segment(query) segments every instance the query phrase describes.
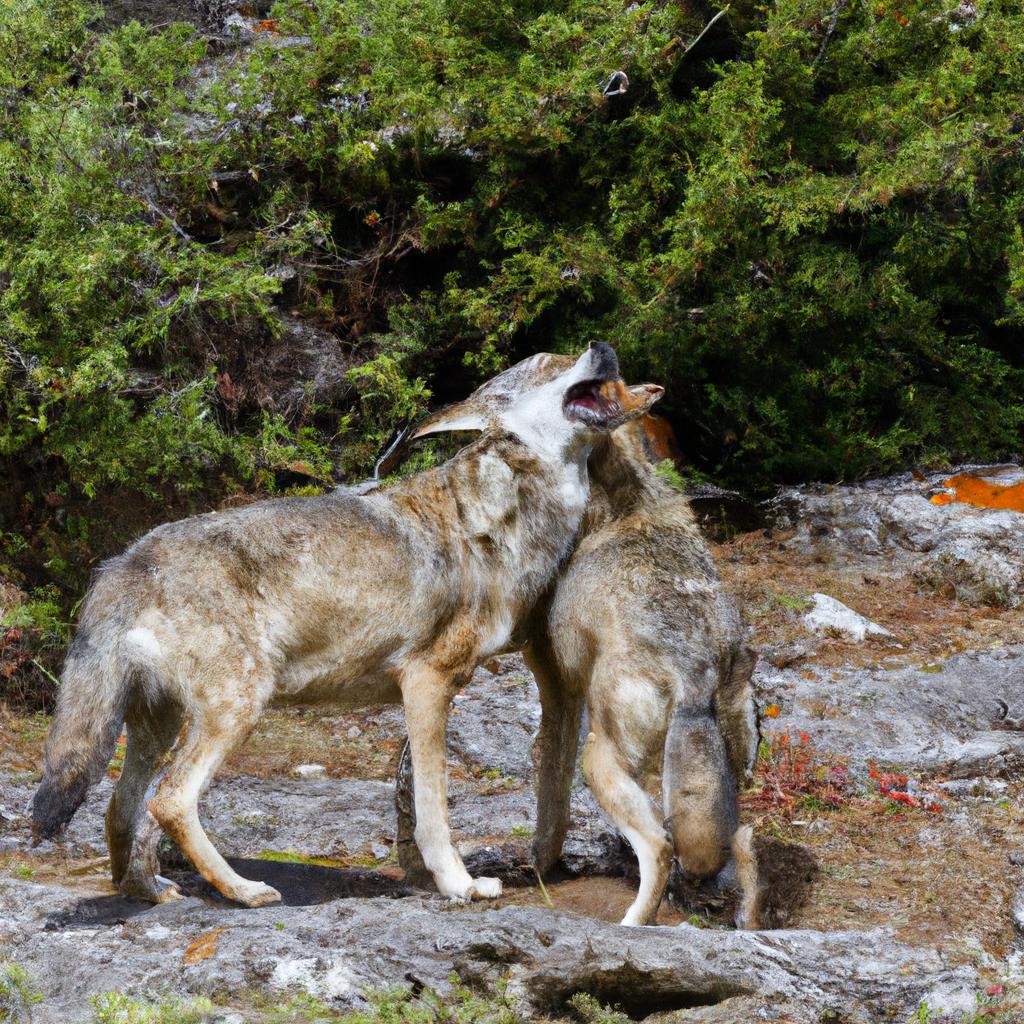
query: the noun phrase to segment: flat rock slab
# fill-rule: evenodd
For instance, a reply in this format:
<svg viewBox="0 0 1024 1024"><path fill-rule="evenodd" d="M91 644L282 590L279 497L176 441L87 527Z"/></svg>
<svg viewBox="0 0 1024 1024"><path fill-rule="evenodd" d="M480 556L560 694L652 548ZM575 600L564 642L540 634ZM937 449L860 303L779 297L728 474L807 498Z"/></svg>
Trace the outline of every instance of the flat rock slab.
<svg viewBox="0 0 1024 1024"><path fill-rule="evenodd" d="M788 546L830 558L883 556L892 568L913 575L927 585L952 591L958 599L976 604L1017 606L1024 602L1024 514L1015 511L978 508L960 503L937 505L929 501L949 476L970 471L1007 487L1024 481L1024 466L965 467L921 477L903 474L853 485L813 485L783 489L767 506L767 517L777 525L797 531Z"/></svg>
<svg viewBox="0 0 1024 1024"><path fill-rule="evenodd" d="M761 705L775 704L781 709L777 719L762 723L767 731L807 732L819 748L840 754L861 766L869 760L953 778L1004 777L1024 770L1024 732L995 728L999 698L1010 706L1010 716L1024 712L1024 646L966 653L936 664L887 670L846 668L837 671L813 666L778 669L760 661L754 679Z"/></svg>
<svg viewBox="0 0 1024 1024"><path fill-rule="evenodd" d="M436 898L350 898L313 906L276 905L255 911L216 906L195 897L151 908L114 897L80 898L59 887L0 879L0 903L5 909L0 936L7 952L28 970L46 997L32 1016L35 1024L71 1024L88 1018L88 996L99 988L149 996L165 991L222 998L224 993L284 993L303 990L341 1009L364 1006L366 990L397 984L448 989L452 970L466 983L508 981L508 993L524 1015L561 1010L573 992L587 991L604 1003L618 1003L637 1020L654 1012L713 1006L732 999L786 1009L794 1020L813 1022L826 1011L840 1009L851 1023L906 1018L921 1002L955 1011L971 1007L978 979L973 968L948 965L937 952L899 945L886 931L824 933L804 931L747 933L690 927L627 929L562 912L520 907L451 906ZM184 955L195 940L213 933L205 959Z"/></svg>

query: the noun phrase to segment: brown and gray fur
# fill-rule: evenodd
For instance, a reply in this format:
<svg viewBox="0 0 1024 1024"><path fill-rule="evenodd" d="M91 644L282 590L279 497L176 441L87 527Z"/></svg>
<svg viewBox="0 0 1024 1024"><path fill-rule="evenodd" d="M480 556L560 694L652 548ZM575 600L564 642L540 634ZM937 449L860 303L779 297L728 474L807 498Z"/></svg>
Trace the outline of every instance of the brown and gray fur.
<svg viewBox="0 0 1024 1024"><path fill-rule="evenodd" d="M722 591L714 564L685 497L655 474L644 426L636 421L597 441L589 461L593 495L581 540L549 600L539 607L525 655L538 683L543 711L538 743L538 806L534 858L538 869L545 872L558 861L569 822L569 805L583 701L588 709L590 731L584 747L584 773L601 806L634 847L640 866L640 890L622 923L643 924L655 919L674 855L685 872L700 877L715 875L731 861L741 894L737 925L757 927L758 884L751 829L739 825L737 784L746 780L756 751L757 731L750 681L753 663L735 607ZM660 771L662 778L660 809L647 795L644 780ZM445 414L437 415L428 429L445 429ZM457 422L458 408L447 413ZM399 847L412 860L407 844Z"/></svg>
<svg viewBox="0 0 1024 1024"><path fill-rule="evenodd" d="M271 887L236 875L199 825L197 801L226 754L247 736L265 707L276 704L404 702L416 779L416 842L441 893L457 899L498 895L498 879L471 878L451 843L447 819L444 737L450 699L484 656L520 645L526 619L572 549L587 497L586 457L597 436L645 410L661 393L653 386L625 389L611 348L599 344L552 378L517 389L515 399L475 421L483 436L444 465L377 493L273 500L158 527L100 570L83 605L78 632L66 660L56 715L46 743L44 776L32 808L37 835L50 838L68 821L106 765L124 721L128 735L124 767L108 809L106 823L114 883L126 894L162 901L178 893L156 875L155 849L161 830L174 839L202 875L226 897L254 907L280 898Z"/></svg>

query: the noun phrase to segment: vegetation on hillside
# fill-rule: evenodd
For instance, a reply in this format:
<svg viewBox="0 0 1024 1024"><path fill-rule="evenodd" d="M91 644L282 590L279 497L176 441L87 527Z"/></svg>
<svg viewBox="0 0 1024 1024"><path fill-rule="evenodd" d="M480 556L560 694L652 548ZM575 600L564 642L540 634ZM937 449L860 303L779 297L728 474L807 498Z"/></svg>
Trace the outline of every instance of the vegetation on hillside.
<svg viewBox="0 0 1024 1024"><path fill-rule="evenodd" d="M604 3L599 0L375 0L282 0L247 46L224 44L189 25L105 27L98 8L79 0L0 0L0 571L31 596L57 640L92 565L144 525L206 506L234 492L306 490L366 471L391 429L528 352L611 341L630 375L666 384L665 409L694 468L718 481L756 492L782 480L860 476L919 461L996 457L1021 449L1024 374L1024 13L1012 0L735 0L723 16L703 2ZM0 674L22 647L22 633L0 646ZM602 94L617 71L630 82L622 95ZM330 387L312 380L325 360L333 367Z"/></svg>

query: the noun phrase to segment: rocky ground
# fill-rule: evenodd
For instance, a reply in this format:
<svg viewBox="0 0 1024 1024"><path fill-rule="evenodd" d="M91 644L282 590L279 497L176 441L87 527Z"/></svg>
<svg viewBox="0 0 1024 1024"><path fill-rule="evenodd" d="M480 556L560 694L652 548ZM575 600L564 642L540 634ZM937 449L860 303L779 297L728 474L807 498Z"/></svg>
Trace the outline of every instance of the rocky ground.
<svg viewBox="0 0 1024 1024"><path fill-rule="evenodd" d="M675 879L656 928L626 929L614 924L633 897L633 859L580 782L562 876L540 889L527 864L533 816L530 747L539 716L535 686L518 656L489 664L456 701L449 734L452 821L464 855L508 882L502 900L459 907L403 884L394 853L393 771L404 731L399 708L329 715L296 710L273 712L220 774L202 809L209 831L247 876L268 880L283 893L284 903L251 912L224 904L169 850L165 870L182 883L187 899L156 908L118 898L108 884L101 820L118 761L59 842L30 847L24 811L35 782L45 720L0 712L0 955L20 964L42 996L30 1018L40 1024L92 1020L89 996L111 990L154 1001L169 994L212 1000L211 1021L328 1020L323 1014L365 1006L367 993L388 986L449 992L454 983L482 993L504 982L502 1004L514 1018L571 1018L573 993L583 992L639 1021L897 1021L1024 1020L1024 966L1017 929L1024 821L1021 809L1024 699L1024 518L1020 513L932 503L942 480L906 476L854 487L785 492L772 507L775 525L729 538L715 549L724 580L742 599L760 654L755 680L764 736L755 785L744 795L744 813L757 829L765 890L765 929L752 934L731 930L729 898ZM0 1021L20 997L0 979ZM1024 474L1009 469L998 478L1011 484Z"/></svg>

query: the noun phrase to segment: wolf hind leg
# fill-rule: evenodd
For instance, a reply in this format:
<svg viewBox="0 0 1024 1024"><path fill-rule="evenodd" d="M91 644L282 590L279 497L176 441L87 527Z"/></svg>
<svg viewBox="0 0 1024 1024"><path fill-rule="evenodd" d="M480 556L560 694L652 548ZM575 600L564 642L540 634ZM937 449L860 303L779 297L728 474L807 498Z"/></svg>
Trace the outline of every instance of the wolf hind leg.
<svg viewBox="0 0 1024 1024"><path fill-rule="evenodd" d="M622 920L622 925L643 925L654 921L665 889L672 860L672 847L646 793L626 768L613 741L601 731L599 724L588 736L584 746L583 769L589 785L601 806L633 847L639 861L640 883L638 894Z"/></svg>
<svg viewBox="0 0 1024 1024"><path fill-rule="evenodd" d="M281 899L280 892L263 883L243 878L232 869L213 845L203 829L198 816L198 802L216 770L230 751L246 737L257 720L269 695L272 686L256 683L241 698L236 691L231 704L190 708L191 717L185 736L175 749L171 763L148 803L149 809L160 826L178 845L202 876L225 897L249 907L259 907Z"/></svg>
<svg viewBox="0 0 1024 1024"><path fill-rule="evenodd" d="M540 727L534 747L536 767L536 827L531 851L536 869L543 875L551 870L559 860L569 826L572 785L578 751L583 699L559 673L549 644L538 642L524 651L524 657L537 682L542 712Z"/></svg>
<svg viewBox="0 0 1024 1024"><path fill-rule="evenodd" d="M395 781L396 843L399 864L405 873L405 881L409 884L424 888L432 884L432 876L427 869L415 840L416 818L414 802L414 783L410 744L407 737L404 743L399 758Z"/></svg>
<svg viewBox="0 0 1024 1024"><path fill-rule="evenodd" d="M166 700L152 708L133 701L127 712L127 745L123 767L106 812L105 830L111 863L112 882L122 894L155 902L162 902L180 895L176 887L158 877L157 847L162 831L146 806L147 794L180 728L181 710Z"/></svg>

